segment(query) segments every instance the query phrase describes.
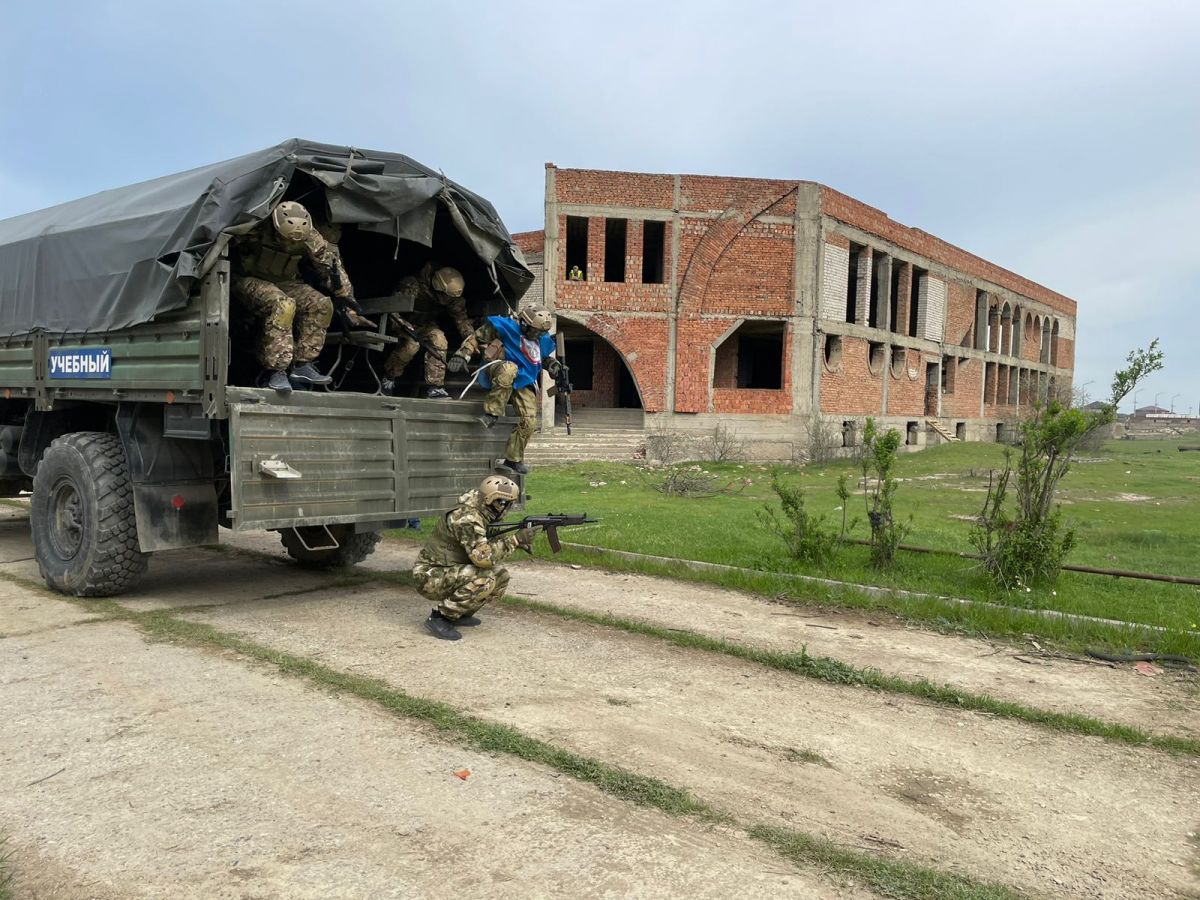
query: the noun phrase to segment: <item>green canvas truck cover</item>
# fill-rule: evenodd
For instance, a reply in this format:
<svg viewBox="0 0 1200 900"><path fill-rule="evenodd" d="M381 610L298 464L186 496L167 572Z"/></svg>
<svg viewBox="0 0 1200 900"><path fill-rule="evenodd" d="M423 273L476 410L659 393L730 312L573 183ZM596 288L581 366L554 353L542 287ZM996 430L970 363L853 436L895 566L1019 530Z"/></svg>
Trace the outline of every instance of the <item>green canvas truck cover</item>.
<svg viewBox="0 0 1200 900"><path fill-rule="evenodd" d="M210 247L228 230L243 231L265 218L299 172L323 186L330 220L432 247L435 218L440 207L448 211L455 228L492 278L495 288L513 307L533 279L494 207L485 199L404 155L292 139L270 148L211 165L98 194L0 222L0 335L110 331L152 321L157 315L184 307Z"/></svg>

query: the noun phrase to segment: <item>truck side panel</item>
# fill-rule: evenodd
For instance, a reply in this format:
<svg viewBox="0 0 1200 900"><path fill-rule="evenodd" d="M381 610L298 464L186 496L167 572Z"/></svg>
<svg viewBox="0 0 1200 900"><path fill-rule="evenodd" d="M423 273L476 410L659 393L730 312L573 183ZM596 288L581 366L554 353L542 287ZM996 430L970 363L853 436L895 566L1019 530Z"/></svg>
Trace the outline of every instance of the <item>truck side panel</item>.
<svg viewBox="0 0 1200 900"><path fill-rule="evenodd" d="M481 404L307 392L296 392L284 400L265 390L230 388L230 433L231 517L234 530L266 529L344 522L388 522L413 516L434 514L452 505L457 496L477 483L490 472L493 461L502 455L509 428L484 429L475 418L482 411Z"/></svg>

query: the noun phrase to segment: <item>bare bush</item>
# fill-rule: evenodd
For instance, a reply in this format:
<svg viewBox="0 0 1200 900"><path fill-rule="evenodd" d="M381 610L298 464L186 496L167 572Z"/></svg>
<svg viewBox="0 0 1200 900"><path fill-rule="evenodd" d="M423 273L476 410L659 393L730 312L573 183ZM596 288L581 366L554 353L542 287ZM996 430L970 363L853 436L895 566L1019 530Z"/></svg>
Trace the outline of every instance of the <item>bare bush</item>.
<svg viewBox="0 0 1200 900"><path fill-rule="evenodd" d="M825 464L834 460L843 446L843 438L841 429L835 427L831 421L815 416L811 421L809 427L807 445L807 463Z"/></svg>
<svg viewBox="0 0 1200 900"><path fill-rule="evenodd" d="M671 466L683 460L687 455L690 444L687 434L668 428L664 423L655 423L645 429L646 460L665 466Z"/></svg>
<svg viewBox="0 0 1200 900"><path fill-rule="evenodd" d="M748 441L742 438L738 431L722 423L717 425L712 434L707 437L704 444L705 458L717 462L740 462L746 459L748 451Z"/></svg>
<svg viewBox="0 0 1200 900"><path fill-rule="evenodd" d="M658 471L658 477L652 484L654 489L666 495L693 498L711 497L720 494L736 494L744 490L749 481L744 478L732 478L711 473L699 465L674 465Z"/></svg>

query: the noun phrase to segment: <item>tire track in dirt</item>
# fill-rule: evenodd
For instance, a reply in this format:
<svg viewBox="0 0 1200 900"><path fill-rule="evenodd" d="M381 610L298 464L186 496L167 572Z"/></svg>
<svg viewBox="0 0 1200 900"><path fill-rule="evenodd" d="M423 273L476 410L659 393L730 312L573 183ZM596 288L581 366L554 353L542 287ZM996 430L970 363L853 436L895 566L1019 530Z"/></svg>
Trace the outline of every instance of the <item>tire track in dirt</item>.
<svg viewBox="0 0 1200 900"><path fill-rule="evenodd" d="M42 596L41 621L57 610L63 628L0 641L0 690L5 700L5 728L0 730L0 827L10 834L19 890L65 897L371 897L706 896L829 896L831 891L862 892L799 872L741 833L636 807L540 767L464 748L354 698L331 695L230 654L145 641L134 625L116 622L71 626L77 607ZM0 628L33 620L0 610ZM452 774L465 768L472 774L464 781Z"/></svg>
<svg viewBox="0 0 1200 900"><path fill-rule="evenodd" d="M1187 833L1194 829L1200 790L1200 763L882 694L815 683L716 655L680 650L657 641L510 609L487 610L486 622L455 645L434 641L418 627L426 604L409 590L365 587L329 603L313 595L222 607L186 615L289 652L382 679L412 693L444 701L573 750L682 786L747 822L789 825L859 847L904 847L903 857L1036 891L1100 897L1184 896L1200 887L1188 868ZM817 751L831 767L795 762L795 751Z"/></svg>

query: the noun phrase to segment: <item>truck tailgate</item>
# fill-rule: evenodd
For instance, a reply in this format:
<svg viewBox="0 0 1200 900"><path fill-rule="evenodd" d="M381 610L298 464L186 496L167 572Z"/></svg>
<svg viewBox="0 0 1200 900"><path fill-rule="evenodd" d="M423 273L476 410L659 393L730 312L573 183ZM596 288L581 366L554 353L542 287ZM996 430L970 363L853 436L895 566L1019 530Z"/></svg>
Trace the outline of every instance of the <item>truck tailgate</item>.
<svg viewBox="0 0 1200 900"><path fill-rule="evenodd" d="M306 391L281 396L270 390L228 387L230 443L231 517L234 530L265 529L346 522L387 522L443 511L490 472L494 460L502 456L511 425L502 423L489 431L475 419L483 410L480 402L411 399Z"/></svg>

